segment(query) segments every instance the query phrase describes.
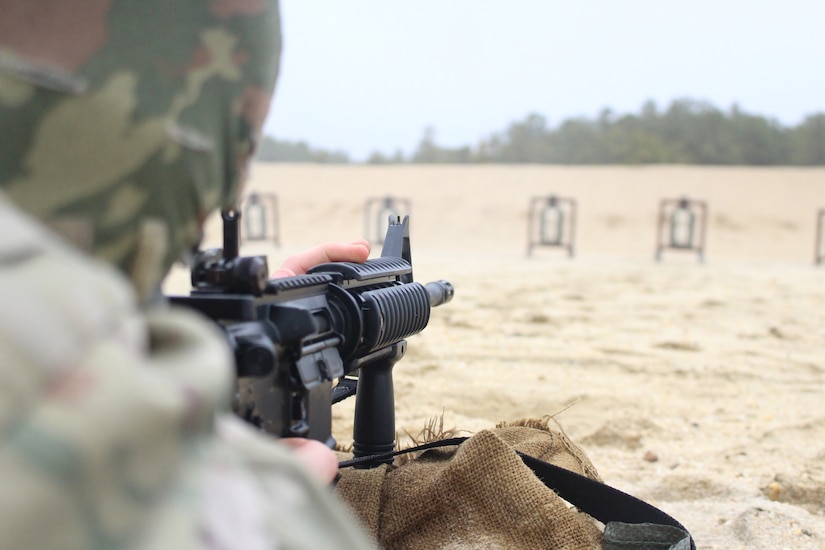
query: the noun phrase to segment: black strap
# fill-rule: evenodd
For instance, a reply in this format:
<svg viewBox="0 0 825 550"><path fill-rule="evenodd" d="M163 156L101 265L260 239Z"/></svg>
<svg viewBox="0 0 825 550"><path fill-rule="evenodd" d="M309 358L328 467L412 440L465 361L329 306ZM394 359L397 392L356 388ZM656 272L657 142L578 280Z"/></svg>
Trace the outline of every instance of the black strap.
<svg viewBox="0 0 825 550"><path fill-rule="evenodd" d="M348 460L339 462L339 469L348 467L361 466L365 467L372 466L377 466L396 456L410 453L423 451L436 448L459 445L468 439L467 437L456 437L427 443L411 448L372 455L358 457Z"/></svg>
<svg viewBox="0 0 825 550"><path fill-rule="evenodd" d="M525 463L543 483L565 500L590 516L605 524L616 522L635 524L647 523L675 527L690 535L681 523L657 508L639 499L600 482L516 451ZM429 443L408 449L356 458L338 463L340 468L359 466L378 465L395 456L442 447L459 445L469 438L459 437ZM691 550L695 550L695 544L691 536L690 541Z"/></svg>
<svg viewBox="0 0 825 550"><path fill-rule="evenodd" d="M613 522L636 524L647 523L675 527L690 535L683 525L673 518L659 509L633 496L600 482L535 458L517 451L520 457L544 484L553 490L562 498L584 512L605 524ZM695 550L695 543L690 536L691 550Z"/></svg>
<svg viewBox="0 0 825 550"><path fill-rule="evenodd" d="M331 403L335 404L356 394L357 390L357 379L344 377L340 379L336 385L332 390Z"/></svg>

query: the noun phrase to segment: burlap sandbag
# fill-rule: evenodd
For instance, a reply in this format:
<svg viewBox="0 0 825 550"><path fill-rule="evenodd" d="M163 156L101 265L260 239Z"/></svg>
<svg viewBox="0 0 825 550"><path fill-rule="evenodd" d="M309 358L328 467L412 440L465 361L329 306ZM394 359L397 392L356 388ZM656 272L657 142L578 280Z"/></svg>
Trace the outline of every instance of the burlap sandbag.
<svg viewBox="0 0 825 550"><path fill-rule="evenodd" d="M482 548L535 549L539 548L572 549L600 548L601 532L592 518L574 509L541 482L516 454L516 450L592 478L599 480L596 470L581 450L561 432L550 428L546 422L530 420L504 425L477 433L458 447L430 450L401 465L386 465L371 469L344 468L335 489L353 508L384 549Z"/></svg>

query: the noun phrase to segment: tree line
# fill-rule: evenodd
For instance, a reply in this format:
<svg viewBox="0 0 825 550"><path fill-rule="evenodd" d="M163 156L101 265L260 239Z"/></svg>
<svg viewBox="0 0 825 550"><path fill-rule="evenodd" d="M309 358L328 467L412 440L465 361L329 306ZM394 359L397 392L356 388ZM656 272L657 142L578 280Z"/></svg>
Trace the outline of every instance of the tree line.
<svg viewBox="0 0 825 550"><path fill-rule="evenodd" d="M637 113L619 115L608 109L602 110L596 118L579 117L565 120L553 128L542 114L533 113L472 146L446 147L437 144L434 128L426 128L413 154L406 156L400 151L390 155L378 151L371 153L366 162L372 164L409 163L518 163L595 165L602 164L675 164L775 166L780 165L825 166L825 113L811 114L795 126L785 126L773 119L745 112L735 105L727 110L722 110L705 101L682 99L673 101L667 108L661 109L652 101L646 102ZM266 136L257 157L263 161L288 162L351 163L347 154L339 151L331 152L315 149L302 142L282 141Z"/></svg>

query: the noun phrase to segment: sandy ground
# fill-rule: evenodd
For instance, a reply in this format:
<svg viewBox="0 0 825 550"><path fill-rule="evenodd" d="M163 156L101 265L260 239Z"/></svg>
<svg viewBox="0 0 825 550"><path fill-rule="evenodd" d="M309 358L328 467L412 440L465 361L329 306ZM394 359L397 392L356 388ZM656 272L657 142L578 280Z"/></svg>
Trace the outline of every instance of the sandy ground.
<svg viewBox="0 0 825 550"><path fill-rule="evenodd" d="M422 282L447 278L456 288L455 300L434 310L428 329L410 339L408 355L395 367L397 429L416 434L429 419L443 414L445 425L472 432L504 420L552 415L585 450L607 483L648 501L674 516L692 532L699 548L825 548L825 278L825 268L813 265L817 210L825 207L825 170L661 167L401 167L256 165L250 189L277 194L281 245L248 243L242 253L267 253L274 268L288 255L322 241L373 238L372 218L365 219L365 201L391 195L410 202L414 278ZM653 261L659 200L685 195L708 203L706 263L698 263L696 254L666 249L662 262ZM529 199L553 193L577 200L576 255L572 260L559 248L543 247L526 257ZM335 434L342 442L351 437L351 406L337 405ZM207 238L219 243L219 227L213 220ZM182 272L170 279L170 289L185 286Z"/></svg>

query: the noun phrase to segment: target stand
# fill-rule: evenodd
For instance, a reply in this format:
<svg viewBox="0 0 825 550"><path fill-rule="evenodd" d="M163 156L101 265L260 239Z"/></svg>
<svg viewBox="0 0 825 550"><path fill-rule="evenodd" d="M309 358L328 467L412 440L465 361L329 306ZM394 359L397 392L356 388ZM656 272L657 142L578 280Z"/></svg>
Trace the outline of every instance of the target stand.
<svg viewBox="0 0 825 550"><path fill-rule="evenodd" d="M527 257L532 256L535 247L553 247L566 249L569 257L573 257L575 252L576 200L551 195L544 197L534 197L530 199L528 217L528 234Z"/></svg>
<svg viewBox="0 0 825 550"><path fill-rule="evenodd" d="M411 204L408 199L393 197L388 195L380 198L370 198L365 201L364 212L364 233L367 240L374 244L383 244L389 223L389 219L400 219L410 214Z"/></svg>
<svg viewBox="0 0 825 550"><path fill-rule="evenodd" d="M825 231L825 209L821 209L817 211L816 233L815 256L815 265L821 265L825 259L825 251L823 251L823 241L825 241L825 237L822 232Z"/></svg>
<svg viewBox="0 0 825 550"><path fill-rule="evenodd" d="M656 261L661 261L663 251L667 249L697 253L699 262L703 263L705 259L705 248L707 217L707 202L691 200L686 197L682 197L678 199L663 199L660 203L657 230L657 241L655 257Z"/></svg>
<svg viewBox="0 0 825 550"><path fill-rule="evenodd" d="M241 204L243 228L243 239L249 241L270 241L276 246L281 246L278 200L276 195L271 193L250 193Z"/></svg>

